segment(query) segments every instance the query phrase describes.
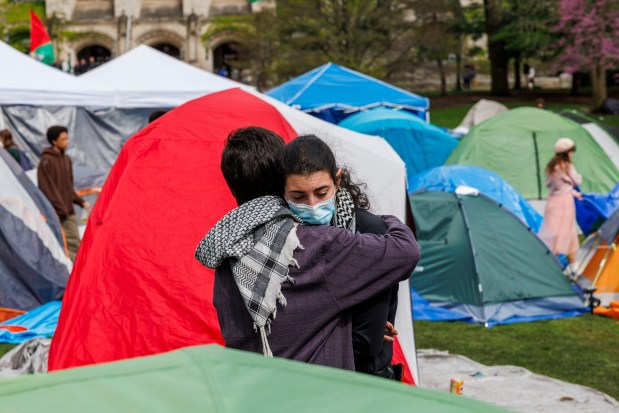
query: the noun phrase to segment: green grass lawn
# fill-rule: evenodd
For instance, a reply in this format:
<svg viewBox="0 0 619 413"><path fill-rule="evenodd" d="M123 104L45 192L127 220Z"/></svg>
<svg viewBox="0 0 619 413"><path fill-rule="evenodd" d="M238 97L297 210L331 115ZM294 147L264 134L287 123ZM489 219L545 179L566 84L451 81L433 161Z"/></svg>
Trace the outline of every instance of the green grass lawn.
<svg viewBox="0 0 619 413"><path fill-rule="evenodd" d="M580 317L557 320L499 326L488 329L482 326L459 322L414 322L417 348L432 348L466 356L485 365L514 365L524 367L534 372L562 380L595 388L619 400L619 323L614 319L586 314Z"/></svg>
<svg viewBox="0 0 619 413"><path fill-rule="evenodd" d="M441 127L454 128L458 126L472 105L469 104L447 108L445 109L431 110L430 118L432 123ZM548 109L556 112L567 109L572 109L581 111L585 111L586 106L582 105L563 103L548 103L547 106ZM612 126L619 127L619 115L594 115L600 120ZM515 101L513 102L507 102L503 103L509 108L512 108L526 106L533 107L535 102L519 101Z"/></svg>
<svg viewBox="0 0 619 413"><path fill-rule="evenodd" d="M9 344L0 344L0 358L6 353L16 346L15 345Z"/></svg>

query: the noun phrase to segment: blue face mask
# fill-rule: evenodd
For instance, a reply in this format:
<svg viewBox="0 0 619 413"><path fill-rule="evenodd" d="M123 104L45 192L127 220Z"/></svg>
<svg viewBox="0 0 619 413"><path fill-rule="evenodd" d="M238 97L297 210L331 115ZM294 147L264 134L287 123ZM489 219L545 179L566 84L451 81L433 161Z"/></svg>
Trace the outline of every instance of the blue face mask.
<svg viewBox="0 0 619 413"><path fill-rule="evenodd" d="M305 223L316 225L325 225L329 224L336 210L335 203L335 195L328 199L312 206L304 204L297 204L287 200L290 210L301 218Z"/></svg>

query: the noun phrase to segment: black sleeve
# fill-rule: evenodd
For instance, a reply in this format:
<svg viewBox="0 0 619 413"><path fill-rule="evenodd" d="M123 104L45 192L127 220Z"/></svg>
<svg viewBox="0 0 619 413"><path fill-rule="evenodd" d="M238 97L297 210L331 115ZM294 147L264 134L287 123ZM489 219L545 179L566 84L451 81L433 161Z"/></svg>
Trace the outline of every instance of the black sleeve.
<svg viewBox="0 0 619 413"><path fill-rule="evenodd" d="M368 373L372 373L385 367L391 362L392 354L392 344L384 341L384 334L386 321L394 322L397 305L397 297L398 285L353 308L353 345L356 370ZM383 235L387 230L387 224L379 217L362 209L356 209L356 232Z"/></svg>

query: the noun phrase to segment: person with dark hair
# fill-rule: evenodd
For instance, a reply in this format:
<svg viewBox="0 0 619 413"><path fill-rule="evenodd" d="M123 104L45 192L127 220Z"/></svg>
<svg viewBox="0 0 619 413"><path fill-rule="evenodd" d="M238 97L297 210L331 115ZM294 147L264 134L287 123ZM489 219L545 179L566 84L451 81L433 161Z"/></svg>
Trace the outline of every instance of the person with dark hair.
<svg viewBox="0 0 619 413"><path fill-rule="evenodd" d="M555 255L562 254L566 255L568 263L565 273L573 279L578 277L579 266L577 260L577 254L579 246L576 224L576 215L574 198L582 199L582 195L574 188L582 183L582 177L577 172L572 162L572 157L576 150L573 140L569 138L559 138L554 145L555 155L548 164L545 171L546 177L546 185L549 192L539 236Z"/></svg>
<svg viewBox="0 0 619 413"><path fill-rule="evenodd" d="M411 231L395 217L383 217L387 229L384 236L356 234L342 228L324 225L304 225L299 217L290 211L281 195L283 191L278 162L284 149L284 141L271 131L252 127L235 131L229 136L222 155L221 170L239 206L225 216L208 232L195 251L195 257L205 266L216 269L213 300L226 346L306 362L354 370L351 309L408 278L419 259L419 247Z"/></svg>
<svg viewBox="0 0 619 413"><path fill-rule="evenodd" d="M19 149L15 143L12 134L8 129L0 130L0 139L2 139L3 146L20 165L25 171L30 170L34 167L32 163L25 152Z"/></svg>
<svg viewBox="0 0 619 413"><path fill-rule="evenodd" d="M163 110L157 110L152 112L151 112L148 118L148 123L151 123L160 117L166 114L169 111Z"/></svg>
<svg viewBox="0 0 619 413"><path fill-rule="evenodd" d="M249 127L234 131L228 138L222 156L220 167L227 184L239 205L243 204L253 199L264 196L273 195L281 196L283 189L283 180L278 168L274 168L273 164L279 162L279 156L285 148L285 143L281 137L268 129L257 127Z"/></svg>
<svg viewBox="0 0 619 413"><path fill-rule="evenodd" d="M284 180L284 196L291 210L303 219L307 224L337 226L355 232L381 235L385 233L387 228L383 220L369 212L369 201L359 185L352 182L350 174L346 169L338 168L334 154L326 143L314 135L305 135L295 139L285 147L280 166ZM352 309L352 336L356 370L362 372L392 379L395 375L391 363L393 351L391 334L398 332L393 327L397 310L398 286L396 285ZM384 336L386 328L389 335Z"/></svg>
<svg viewBox="0 0 619 413"><path fill-rule="evenodd" d="M65 237L68 255L74 262L80 241L77 221L73 204L77 204L86 209L90 210L90 204L75 193L71 158L65 153L69 143L68 129L63 126L52 126L47 131L47 139L51 146L44 149L40 159L37 175L39 188L48 199L54 208L60 220Z"/></svg>

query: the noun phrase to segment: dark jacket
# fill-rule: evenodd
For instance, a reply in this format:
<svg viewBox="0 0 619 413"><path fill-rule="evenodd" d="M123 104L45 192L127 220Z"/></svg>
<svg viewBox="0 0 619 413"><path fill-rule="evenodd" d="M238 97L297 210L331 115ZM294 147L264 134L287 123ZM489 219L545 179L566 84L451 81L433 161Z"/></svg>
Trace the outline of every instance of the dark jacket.
<svg viewBox="0 0 619 413"><path fill-rule="evenodd" d="M369 234L353 234L346 230L329 226L298 226L297 234L304 249L295 251L294 256L299 264L299 268L291 268L290 274L296 281L294 285L283 284L282 291L288 303L285 307L279 306L268 340L274 355L306 362L353 370L354 362L352 343L352 313L350 309L376 295L388 290L401 281L408 279L420 256L419 247L411 231L395 217L384 217L388 228L384 236ZM228 347L262 353L260 335L255 332L251 318L244 303L227 262L216 270L213 301L216 309L222 334Z"/></svg>
<svg viewBox="0 0 619 413"><path fill-rule="evenodd" d="M61 220L65 219L70 215L75 213L73 204L84 205L84 200L75 193L71 159L68 155L59 153L50 148L46 148L41 156L37 173L38 181L38 185L40 189L50 202Z"/></svg>
<svg viewBox="0 0 619 413"><path fill-rule="evenodd" d="M394 324L398 300L398 287L396 283L392 288L382 292L369 300L353 308L352 326L353 330L353 347L355 358L355 370L366 373L375 374L390 366L393 354L393 343L383 341L386 321ZM363 234L368 234L384 235L387 230L387 225L381 218L364 210L356 209L356 231Z"/></svg>

